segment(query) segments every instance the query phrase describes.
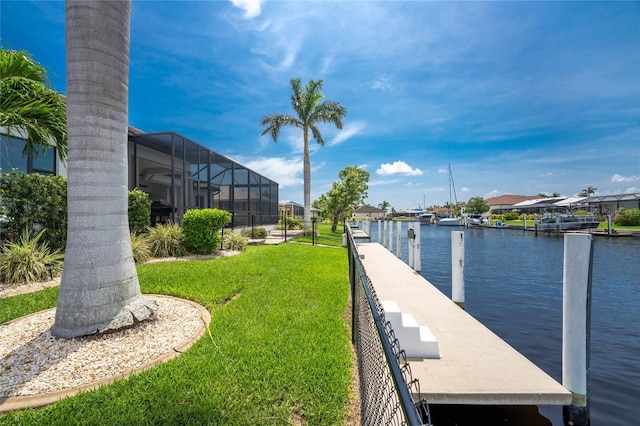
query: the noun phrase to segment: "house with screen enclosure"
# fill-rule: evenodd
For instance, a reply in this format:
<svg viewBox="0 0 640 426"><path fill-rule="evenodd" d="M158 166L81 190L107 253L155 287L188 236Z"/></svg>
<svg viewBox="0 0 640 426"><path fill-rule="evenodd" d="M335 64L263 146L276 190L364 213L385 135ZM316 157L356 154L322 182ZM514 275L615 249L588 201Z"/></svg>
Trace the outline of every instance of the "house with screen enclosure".
<svg viewBox="0 0 640 426"><path fill-rule="evenodd" d="M152 224L169 221L180 222L185 212L190 209L215 208L229 211L232 216L231 227L260 226L278 224L278 183L217 152L198 144L175 132L146 133L129 125L128 134L128 186L130 190L136 188L148 193L152 203ZM4 173L16 168L26 173L66 175L66 165L58 159L55 147L51 147L44 155L22 157L25 141L18 133L9 135L0 131L0 167Z"/></svg>

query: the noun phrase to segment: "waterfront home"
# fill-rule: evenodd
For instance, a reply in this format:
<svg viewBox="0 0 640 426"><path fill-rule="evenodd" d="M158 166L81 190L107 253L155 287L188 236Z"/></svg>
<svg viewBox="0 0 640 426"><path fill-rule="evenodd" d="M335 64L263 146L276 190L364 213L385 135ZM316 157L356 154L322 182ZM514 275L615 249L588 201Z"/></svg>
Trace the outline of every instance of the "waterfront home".
<svg viewBox="0 0 640 426"><path fill-rule="evenodd" d="M278 220L278 183L210 149L198 144L175 132L146 133L129 125L128 134L129 190L136 188L148 193L152 203L152 218L154 223L170 220L180 222L185 212L190 209L216 208L228 211L232 214L231 227L276 224ZM0 166L4 173L16 168L26 173L66 175L66 164L58 159L55 146L36 159L32 155L22 158L25 140L13 132L8 138L6 134L0 134Z"/></svg>

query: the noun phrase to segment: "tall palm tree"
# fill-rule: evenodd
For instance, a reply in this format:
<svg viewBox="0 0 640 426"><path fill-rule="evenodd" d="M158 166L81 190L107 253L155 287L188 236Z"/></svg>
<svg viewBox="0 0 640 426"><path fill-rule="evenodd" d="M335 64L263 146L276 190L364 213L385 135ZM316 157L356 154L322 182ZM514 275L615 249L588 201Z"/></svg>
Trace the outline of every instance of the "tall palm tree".
<svg viewBox="0 0 640 426"><path fill-rule="evenodd" d="M324 146L324 140L318 127L318 123L333 123L338 129L342 129L342 121L346 113L346 108L334 101L320 101L324 96L321 92L323 81L309 80L303 91L300 78L295 78L290 80L292 88L291 103L296 116L285 114L275 114L264 117L259 125L266 127L262 135L269 133L276 142L282 126L293 126L302 129L303 134L304 148L303 170L304 174L304 215L303 222L305 230L311 227L310 199L311 185L309 149L309 129L317 143Z"/></svg>
<svg viewBox="0 0 640 426"><path fill-rule="evenodd" d="M31 153L36 157L50 148L52 144L56 145L59 158L65 160L67 152L67 131L65 98L59 93L51 89L44 67L34 61L28 53L23 51L0 49L0 127L4 128L8 137L13 133L24 136L26 142L23 152L23 157Z"/></svg>
<svg viewBox="0 0 640 426"><path fill-rule="evenodd" d="M127 189L127 141L129 42L131 1L66 0L67 112L69 131L68 194L68 233L64 268L60 287L55 322L51 332L56 336L68 338L127 327L151 317L157 305L142 297L131 249L127 215L128 200Z"/></svg>

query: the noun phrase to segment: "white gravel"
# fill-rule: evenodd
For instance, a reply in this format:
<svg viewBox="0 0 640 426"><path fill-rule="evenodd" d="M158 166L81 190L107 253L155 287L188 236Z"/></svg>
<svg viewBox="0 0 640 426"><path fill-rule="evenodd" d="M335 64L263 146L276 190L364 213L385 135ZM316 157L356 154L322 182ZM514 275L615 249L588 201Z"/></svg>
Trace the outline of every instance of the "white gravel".
<svg viewBox="0 0 640 426"><path fill-rule="evenodd" d="M0 399L44 394L87 385L93 383L103 383L129 374L150 365L177 355L202 334L210 319L207 311L193 302L166 296L145 295L157 302L159 306L153 320L146 321L133 328L106 335L85 337L66 340L53 337L50 332L55 316L55 308L16 319L7 323L0 324Z"/></svg>

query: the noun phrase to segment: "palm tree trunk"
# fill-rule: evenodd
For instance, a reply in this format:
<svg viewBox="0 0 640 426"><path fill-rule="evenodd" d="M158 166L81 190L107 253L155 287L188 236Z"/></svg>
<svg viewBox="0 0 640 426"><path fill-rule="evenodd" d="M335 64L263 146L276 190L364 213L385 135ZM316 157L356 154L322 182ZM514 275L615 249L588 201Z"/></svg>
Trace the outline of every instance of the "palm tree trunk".
<svg viewBox="0 0 640 426"><path fill-rule="evenodd" d="M309 156L308 133L308 128L304 128L303 132L304 146L303 175L304 173L304 207L303 226L305 230L311 229L311 214L310 210L311 204L310 197L311 183L310 160Z"/></svg>
<svg viewBox="0 0 640 426"><path fill-rule="evenodd" d="M55 322L52 332L56 337L69 338L127 327L151 317L157 306L141 296L137 275L131 249L127 213L127 146L130 1L84 1L66 0L67 116L69 142L68 161L68 233L63 274L59 294Z"/></svg>

